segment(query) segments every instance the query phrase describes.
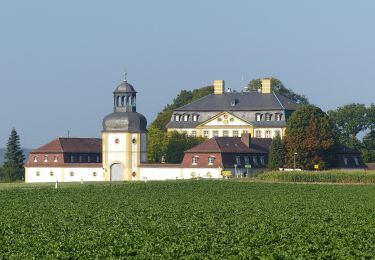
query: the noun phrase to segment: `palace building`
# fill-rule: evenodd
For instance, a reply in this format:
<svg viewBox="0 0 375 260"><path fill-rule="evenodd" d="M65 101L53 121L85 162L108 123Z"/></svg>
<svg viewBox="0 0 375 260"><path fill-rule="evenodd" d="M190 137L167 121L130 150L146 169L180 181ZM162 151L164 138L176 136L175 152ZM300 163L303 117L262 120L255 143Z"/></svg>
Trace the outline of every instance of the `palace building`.
<svg viewBox="0 0 375 260"><path fill-rule="evenodd" d="M202 136L207 138L218 137L239 137L243 133L250 133L252 137L261 138L272 138L278 134L282 137L285 131L288 118L299 106L298 104L277 93L271 91L271 79L262 79L262 88L257 92L234 92L229 89L225 90L225 85L224 80L214 80L214 93L206 96L196 101L176 109L175 109L167 126L168 131L174 131L184 132L191 136Z"/></svg>
<svg viewBox="0 0 375 260"><path fill-rule="evenodd" d="M233 92L224 92L224 81L215 81L215 93L185 106L175 110L172 118L168 125L168 130L186 131L191 135L201 135L208 138L204 142L186 151L183 160L180 164L151 164L147 162L147 119L136 110L136 92L133 86L125 80L113 91L113 112L105 117L102 122L102 138L78 138L60 137L32 151L25 165L25 182L31 182L123 181L152 180L169 180L198 178L222 178L223 170L230 171L235 175L251 174L249 169L254 172L267 166L269 147L273 136L279 133L283 135L288 117L299 106L283 96L270 92L270 80L263 80L262 92L239 93ZM338 155L338 165L345 167L362 167L363 163L358 152L344 148Z"/></svg>

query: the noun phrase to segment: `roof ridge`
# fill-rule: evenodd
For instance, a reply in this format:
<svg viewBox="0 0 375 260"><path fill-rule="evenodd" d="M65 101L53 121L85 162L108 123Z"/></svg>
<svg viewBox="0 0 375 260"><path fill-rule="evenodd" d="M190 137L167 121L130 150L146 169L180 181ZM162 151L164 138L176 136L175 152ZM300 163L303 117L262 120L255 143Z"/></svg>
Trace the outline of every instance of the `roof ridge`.
<svg viewBox="0 0 375 260"><path fill-rule="evenodd" d="M216 95L213 93L206 95L198 99L184 105L180 107L174 109L174 111L182 108L188 105L190 105L195 103L203 99L204 98L206 98L212 95Z"/></svg>
<svg viewBox="0 0 375 260"><path fill-rule="evenodd" d="M277 96L275 92L273 90L272 92L273 94L283 109L285 109L285 108L278 97Z"/></svg>

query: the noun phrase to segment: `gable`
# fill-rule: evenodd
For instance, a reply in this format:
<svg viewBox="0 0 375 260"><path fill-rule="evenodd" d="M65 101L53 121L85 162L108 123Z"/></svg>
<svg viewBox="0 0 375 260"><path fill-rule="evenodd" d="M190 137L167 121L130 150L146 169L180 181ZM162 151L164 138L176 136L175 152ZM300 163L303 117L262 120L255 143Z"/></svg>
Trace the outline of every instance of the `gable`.
<svg viewBox="0 0 375 260"><path fill-rule="evenodd" d="M228 112L222 112L204 122L197 126L198 128L200 127L204 128L205 127L219 127L238 126L251 126L253 125L240 118Z"/></svg>

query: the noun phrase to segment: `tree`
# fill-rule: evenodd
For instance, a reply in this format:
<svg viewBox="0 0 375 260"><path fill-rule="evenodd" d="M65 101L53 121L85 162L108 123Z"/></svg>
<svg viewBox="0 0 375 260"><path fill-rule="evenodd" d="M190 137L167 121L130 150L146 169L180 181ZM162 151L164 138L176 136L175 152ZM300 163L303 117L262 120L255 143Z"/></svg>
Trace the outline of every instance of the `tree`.
<svg viewBox="0 0 375 260"><path fill-rule="evenodd" d="M167 133L167 137L165 140L165 158L166 162L171 163L180 163L182 160L184 155L184 151L185 151L201 143L205 140L203 137L193 137L189 136L185 133L180 133L176 131L172 131Z"/></svg>
<svg viewBox="0 0 375 260"><path fill-rule="evenodd" d="M162 158L165 154L165 143L166 133L161 130L157 127L155 126L151 126L148 130L148 161L154 163L160 163L162 159Z"/></svg>
<svg viewBox="0 0 375 260"><path fill-rule="evenodd" d="M281 138L279 134L277 134L273 139L271 145L269 153L268 164L268 169L273 170L275 170L284 166L284 159L285 153L283 144Z"/></svg>
<svg viewBox="0 0 375 260"><path fill-rule="evenodd" d="M361 148L362 156L363 160L366 162L375 162L375 130L372 130L364 136L363 141L362 150Z"/></svg>
<svg viewBox="0 0 375 260"><path fill-rule="evenodd" d="M337 133L335 126L328 115L319 108L312 105L305 105L296 110L291 116L288 121L284 141L286 152L285 160L288 167L293 167L295 158L297 167L313 170L315 164L318 164L320 169L326 169L334 163L334 160L333 156L337 141Z"/></svg>
<svg viewBox="0 0 375 260"><path fill-rule="evenodd" d="M150 126L151 127L156 127L163 131L164 132L166 132L166 126L168 122L169 122L173 112L173 110L179 107L183 106L203 97L212 93L213 93L213 86L207 86L198 89L194 89L193 91L182 90L173 101L173 103L171 104L166 105L162 111L158 113L157 117L156 118Z"/></svg>
<svg viewBox="0 0 375 260"><path fill-rule="evenodd" d="M25 159L25 157L21 148L20 144L20 140L19 136L14 128L13 128L7 143L7 150L5 156L5 162L3 167L4 171L5 179L9 181L19 180L24 178L24 172L23 163Z"/></svg>
<svg viewBox="0 0 375 260"><path fill-rule="evenodd" d="M370 130L371 131L375 131L375 104L371 104L371 105L367 110L367 123L368 127Z"/></svg>
<svg viewBox="0 0 375 260"><path fill-rule="evenodd" d="M284 96L297 103L303 105L309 104L308 98L304 95L301 95L296 93L292 90L285 87L282 82L278 79L273 77L270 77L271 81L272 91L279 94ZM247 88L248 91L257 91L261 88L262 84L262 79L258 78L259 79L254 79L249 82Z"/></svg>
<svg viewBox="0 0 375 260"><path fill-rule="evenodd" d="M367 114L368 110L364 104L353 103L339 107L335 110L328 111L328 114L335 124L339 132L339 139L340 143L349 147L358 149L361 145L360 141L358 140L357 135L361 132L366 130L370 123Z"/></svg>

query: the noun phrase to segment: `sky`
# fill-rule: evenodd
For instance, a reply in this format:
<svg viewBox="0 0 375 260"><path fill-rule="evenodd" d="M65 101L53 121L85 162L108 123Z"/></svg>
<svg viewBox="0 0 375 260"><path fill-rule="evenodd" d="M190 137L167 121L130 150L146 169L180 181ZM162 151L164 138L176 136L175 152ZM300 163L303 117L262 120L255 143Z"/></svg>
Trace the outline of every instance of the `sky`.
<svg viewBox="0 0 375 260"><path fill-rule="evenodd" d="M351 103L372 104L375 96L374 76L375 64L374 1L297 1L252 1L248 0L226 1L219 0L159 1L107 1L83 0L79 1L20 0L0 2L0 147L5 147L13 126L20 135L22 148L36 148L60 136L83 137L101 137L102 118L113 111L112 92L123 80L125 67L128 71L128 80L137 90L137 111L145 115L150 124L158 114L183 89L189 90L212 84L215 79L225 79L227 87L239 90L252 79L272 76L281 80L285 86L300 94L305 94L311 102L326 111Z"/></svg>

